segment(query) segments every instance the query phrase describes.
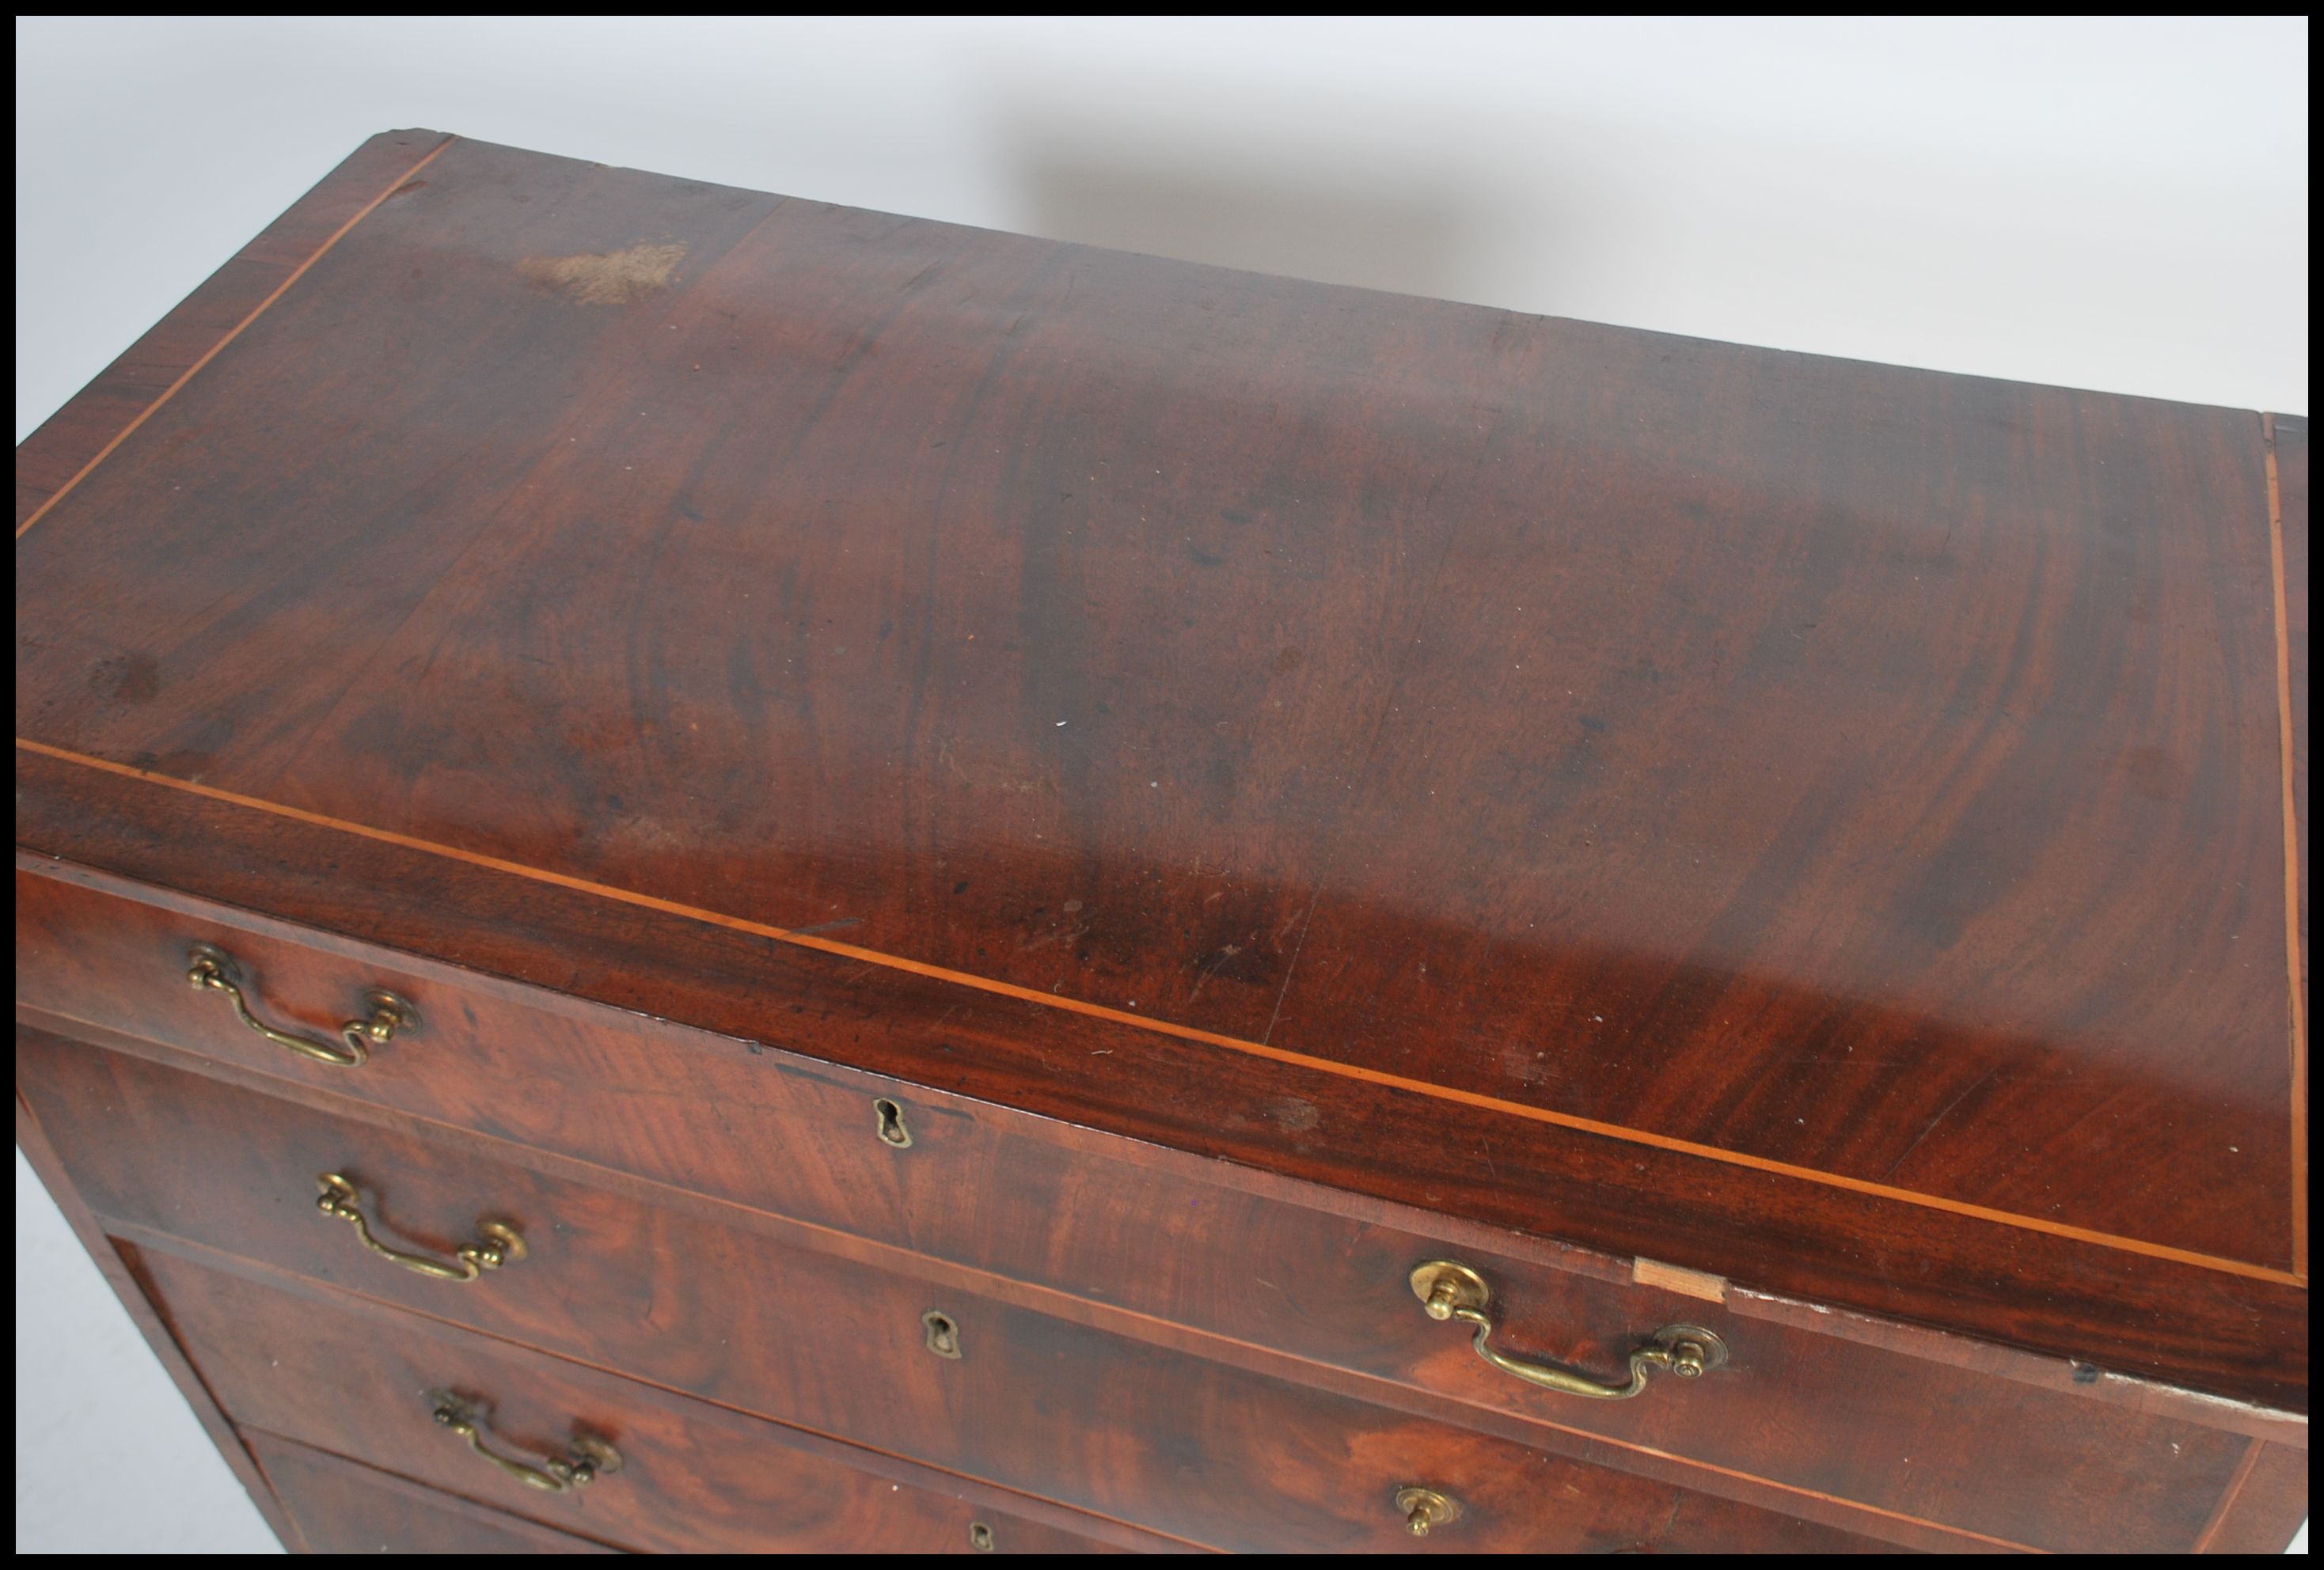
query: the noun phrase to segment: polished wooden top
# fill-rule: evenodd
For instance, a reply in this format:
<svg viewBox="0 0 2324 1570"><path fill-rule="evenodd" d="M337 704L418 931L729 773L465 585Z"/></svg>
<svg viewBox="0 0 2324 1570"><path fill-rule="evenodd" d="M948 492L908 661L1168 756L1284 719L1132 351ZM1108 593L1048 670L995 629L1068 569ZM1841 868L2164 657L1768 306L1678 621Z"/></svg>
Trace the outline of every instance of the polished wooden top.
<svg viewBox="0 0 2324 1570"><path fill-rule="evenodd" d="M1978 1264L2116 1301L2137 1281L2208 1283L2232 1301L2304 1302L2305 421L1835 361L1248 274L788 199L410 132L366 148L19 452L19 842L244 904L267 897L250 847L277 847L282 886L384 857L443 905L516 912L493 932L354 897L311 920L734 1033L801 1043L787 969L1009 1012L1065 1033L1009 1072L925 1056L921 1076L1241 1159L1379 1189L1746 1277L1824 1251L1796 1289L2069 1351L2034 1308L1976 1308ZM1649 1175L1672 1212L1725 1206L1767 1228L1597 1218L1523 1175L1549 1151ZM1321 1083L1171 1133L1174 1086ZM2304 1403L2304 1306L2298 1346L2257 1392ZM1416 1159L1385 1159L1387 1125L1426 1134ZM2234 1386L2191 1353L2163 1373Z"/></svg>

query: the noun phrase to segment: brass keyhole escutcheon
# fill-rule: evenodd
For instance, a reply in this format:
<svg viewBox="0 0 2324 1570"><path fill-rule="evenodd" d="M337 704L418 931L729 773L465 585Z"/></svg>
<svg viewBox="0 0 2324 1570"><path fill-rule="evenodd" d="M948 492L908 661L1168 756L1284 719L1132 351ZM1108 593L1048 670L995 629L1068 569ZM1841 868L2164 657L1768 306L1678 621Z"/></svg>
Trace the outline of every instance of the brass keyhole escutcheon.
<svg viewBox="0 0 2324 1570"><path fill-rule="evenodd" d="M990 1553L995 1551L994 1535L991 1527L984 1522L973 1522L968 1532L973 1551L980 1553Z"/></svg>
<svg viewBox="0 0 2324 1570"><path fill-rule="evenodd" d="M903 1111L899 1105L892 1099L881 1097L874 1100L874 1106L878 1120L878 1134L881 1141L897 1149L908 1149L913 1144L913 1138L904 1121Z"/></svg>
<svg viewBox="0 0 2324 1570"><path fill-rule="evenodd" d="M1404 1516L1407 1530L1414 1537L1426 1537L1434 1529L1448 1524L1459 1517L1462 1510L1458 1501L1434 1490L1415 1486L1407 1486L1398 1490L1393 1498L1396 1509Z"/></svg>
<svg viewBox="0 0 2324 1570"><path fill-rule="evenodd" d="M946 1314L931 1309L921 1316L927 1349L938 1357L949 1360L958 1360L963 1356L958 1327Z"/></svg>

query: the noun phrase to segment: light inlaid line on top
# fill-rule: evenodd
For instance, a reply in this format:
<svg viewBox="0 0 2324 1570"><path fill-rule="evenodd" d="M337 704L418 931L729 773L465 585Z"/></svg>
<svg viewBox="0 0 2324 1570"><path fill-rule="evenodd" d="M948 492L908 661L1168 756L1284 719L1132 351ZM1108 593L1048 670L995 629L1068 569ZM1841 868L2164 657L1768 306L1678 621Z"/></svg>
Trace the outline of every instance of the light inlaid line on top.
<svg viewBox="0 0 2324 1570"><path fill-rule="evenodd" d="M282 297L303 276L349 232L458 139L448 136L383 189L293 270L272 292L189 366L24 519L14 531L19 538L77 488L78 484L197 375L211 361Z"/></svg>
<svg viewBox="0 0 2324 1570"><path fill-rule="evenodd" d="M1741 1152L1331 1060L1074 999L670 900L156 773L18 737L21 751L393 846L877 966L1335 1076L1595 1135L2250 1279L2305 1287L2304 1274L2016 1213Z"/></svg>

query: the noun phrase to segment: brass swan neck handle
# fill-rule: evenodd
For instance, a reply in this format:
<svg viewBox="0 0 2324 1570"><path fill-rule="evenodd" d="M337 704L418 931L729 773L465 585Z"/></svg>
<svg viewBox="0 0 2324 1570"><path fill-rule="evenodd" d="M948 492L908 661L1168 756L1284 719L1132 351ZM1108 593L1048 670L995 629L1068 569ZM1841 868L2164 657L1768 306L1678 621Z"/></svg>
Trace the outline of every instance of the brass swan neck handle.
<svg viewBox="0 0 2324 1570"><path fill-rule="evenodd" d="M1511 1356L1488 1344L1496 1326L1488 1313L1491 1290L1479 1272L1456 1262L1439 1260L1423 1263L1410 1272L1409 1286L1431 1319L1458 1321L1475 1327L1472 1345L1479 1357L1492 1366L1526 1382L1587 1399L1614 1400L1635 1399L1647 1388L1649 1371L1663 1370L1680 1379L1694 1380L1725 1363L1728 1351L1719 1336L1695 1326L1675 1325L1662 1328L1628 1354L1627 1379L1610 1382L1558 1365Z"/></svg>
<svg viewBox="0 0 2324 1570"><path fill-rule="evenodd" d="M456 1249L452 1263L389 1247L376 1239L361 1208L358 1191L350 1180L336 1171L318 1174L317 1207L322 1214L348 1222L364 1248L405 1269L437 1279L460 1282L475 1281L482 1272L525 1259L527 1251L521 1234L508 1223L488 1219L477 1223L478 1241Z"/></svg>
<svg viewBox="0 0 2324 1570"><path fill-rule="evenodd" d="M564 1455L529 1462L499 1454L486 1446L483 1436L487 1416L481 1403L462 1398L440 1388L427 1393L435 1422L464 1439L472 1450L509 1476L526 1486L544 1492L563 1493L584 1487L598 1477L619 1472L623 1458L611 1443L590 1435L576 1433Z"/></svg>
<svg viewBox="0 0 2324 1570"><path fill-rule="evenodd" d="M340 1067L359 1067L367 1060L372 1046L387 1042L399 1033L415 1033L420 1026L418 1013L406 1000L383 988L372 988L363 996L368 1015L346 1021L340 1029L340 1046L278 1029L256 1017L244 996L240 965L224 950L207 943L194 943L187 952L187 981L195 990L224 993L242 1024L272 1042L307 1058Z"/></svg>

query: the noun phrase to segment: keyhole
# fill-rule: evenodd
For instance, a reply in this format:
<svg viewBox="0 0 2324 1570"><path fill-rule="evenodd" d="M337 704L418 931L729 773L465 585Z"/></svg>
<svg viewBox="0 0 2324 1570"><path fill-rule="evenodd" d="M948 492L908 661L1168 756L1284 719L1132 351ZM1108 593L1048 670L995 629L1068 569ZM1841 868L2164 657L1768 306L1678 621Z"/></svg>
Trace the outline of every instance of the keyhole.
<svg viewBox="0 0 2324 1570"><path fill-rule="evenodd" d="M957 1360L963 1357L957 1325L941 1311L929 1310L921 1317L926 1333L927 1350L942 1358Z"/></svg>
<svg viewBox="0 0 2324 1570"><path fill-rule="evenodd" d="M893 1100L882 1097L875 1099L874 1106L878 1119L878 1134L882 1141L898 1149L910 1148L914 1141L905 1123L901 1107Z"/></svg>
<svg viewBox="0 0 2324 1570"><path fill-rule="evenodd" d="M991 1553L994 1548L994 1539L992 1531L989 1525L982 1522L973 1522L970 1528L969 1536L973 1550L982 1553Z"/></svg>

